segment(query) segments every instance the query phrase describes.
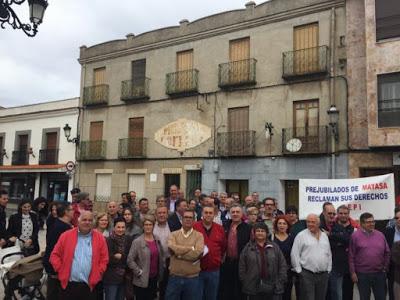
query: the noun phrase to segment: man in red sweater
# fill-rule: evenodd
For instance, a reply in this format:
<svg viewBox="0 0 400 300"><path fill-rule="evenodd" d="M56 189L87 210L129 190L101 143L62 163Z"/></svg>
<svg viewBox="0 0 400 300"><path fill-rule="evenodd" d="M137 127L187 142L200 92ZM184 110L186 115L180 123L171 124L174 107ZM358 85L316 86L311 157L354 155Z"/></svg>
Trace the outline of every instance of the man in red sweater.
<svg viewBox="0 0 400 300"><path fill-rule="evenodd" d="M64 232L60 237L53 250L50 256L50 262L56 272L62 288L59 298L61 300L67 300L71 299L78 300L82 299L87 300L95 300L95 296L94 287L101 281L103 273L105 272L109 259L107 244L102 234L96 230L92 230L93 224L93 213L89 211L82 211L78 220L78 227Z"/></svg>
<svg viewBox="0 0 400 300"><path fill-rule="evenodd" d="M224 256L226 248L226 242L225 233L223 227L213 221L215 216L215 210L213 205L209 204L204 206L202 212L202 219L194 224L193 228L203 234L205 247L203 255L201 259L201 271L199 275L200 289L201 295L199 295L199 299L212 300L217 300L219 281L219 272L222 261L222 257Z"/></svg>

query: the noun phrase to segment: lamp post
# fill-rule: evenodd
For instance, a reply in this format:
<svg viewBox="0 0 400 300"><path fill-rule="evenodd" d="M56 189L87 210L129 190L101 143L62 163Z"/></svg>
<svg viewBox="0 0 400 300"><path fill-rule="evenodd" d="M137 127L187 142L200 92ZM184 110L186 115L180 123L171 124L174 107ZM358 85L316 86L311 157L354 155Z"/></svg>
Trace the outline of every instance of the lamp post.
<svg viewBox="0 0 400 300"><path fill-rule="evenodd" d="M331 129L331 147L332 151L331 158L331 178L334 179L336 175L336 165L335 156L336 148L336 144L339 140L339 132L338 127L339 115L339 111L333 103L327 112L327 113L329 117L329 125Z"/></svg>
<svg viewBox="0 0 400 300"><path fill-rule="evenodd" d="M70 137L71 135L71 126L70 128L69 124L66 124L63 129L64 130L64 134L68 142L77 144L78 146L80 138L78 134L77 137L71 139Z"/></svg>
<svg viewBox="0 0 400 300"><path fill-rule="evenodd" d="M5 23L7 23L14 29L21 29L26 35L30 37L34 37L38 31L37 28L42 22L43 20L44 13L48 5L47 0L28 0L30 20L31 24L26 23L22 23L14 10L13 11L12 5L19 5L23 4L27 0L0 0L0 24L1 28L5 29Z"/></svg>

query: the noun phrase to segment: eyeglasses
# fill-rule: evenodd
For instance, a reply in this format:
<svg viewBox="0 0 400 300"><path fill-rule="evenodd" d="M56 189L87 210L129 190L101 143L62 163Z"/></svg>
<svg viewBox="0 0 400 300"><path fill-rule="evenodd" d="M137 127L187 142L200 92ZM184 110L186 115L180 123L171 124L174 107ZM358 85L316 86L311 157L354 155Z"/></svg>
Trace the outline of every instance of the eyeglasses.
<svg viewBox="0 0 400 300"><path fill-rule="evenodd" d="M400 217L396 217L393 219L397 219L396 220L400 219Z"/></svg>

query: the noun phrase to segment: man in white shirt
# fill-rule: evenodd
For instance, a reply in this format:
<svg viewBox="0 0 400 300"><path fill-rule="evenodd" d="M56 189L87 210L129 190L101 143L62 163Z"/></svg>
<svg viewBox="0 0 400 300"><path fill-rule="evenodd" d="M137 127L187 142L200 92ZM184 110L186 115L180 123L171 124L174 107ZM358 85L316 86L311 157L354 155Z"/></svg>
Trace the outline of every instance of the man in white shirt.
<svg viewBox="0 0 400 300"><path fill-rule="evenodd" d="M308 215L306 220L307 228L299 233L295 238L291 253L291 260L294 271L299 274L301 299L316 300L325 299L328 285L329 273L332 268L332 256L328 236L319 229L320 222L319 217L314 214Z"/></svg>

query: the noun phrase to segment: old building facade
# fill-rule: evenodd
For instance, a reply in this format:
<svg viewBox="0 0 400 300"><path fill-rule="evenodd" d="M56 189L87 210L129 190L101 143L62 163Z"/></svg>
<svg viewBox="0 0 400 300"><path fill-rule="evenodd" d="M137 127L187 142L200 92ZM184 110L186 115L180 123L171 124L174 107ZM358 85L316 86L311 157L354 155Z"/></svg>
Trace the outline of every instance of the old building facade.
<svg viewBox="0 0 400 300"><path fill-rule="evenodd" d="M278 198L280 207L297 202L298 178L348 178L346 59L345 37L346 33L346 13L344 1L306 0L302 1L274 0L257 5L252 2L247 3L245 8L209 16L192 22L183 19L178 26L164 28L138 35L129 34L125 39L108 42L90 47L82 46L79 60L82 66L81 106L83 110L80 120L81 141L78 153L78 170L76 177L80 187L94 195L97 201L119 199L121 192L135 190L139 197L147 195L153 202L156 195L166 193L168 186L173 183L178 184L188 198L198 186L206 192L217 191L239 192L243 196L256 190L262 197L273 196ZM332 105L339 111L338 123L331 127L327 112Z"/></svg>
<svg viewBox="0 0 400 300"><path fill-rule="evenodd" d="M76 144L68 143L64 135L63 129L66 123L75 128L70 132L76 137L79 111L79 98L71 99L0 109L0 188L9 191L10 201L15 203L24 198L33 199L41 196L51 201L65 201L70 200L69 191L73 188L74 180L72 174L66 174L66 165L68 161L75 162Z"/></svg>
<svg viewBox="0 0 400 300"><path fill-rule="evenodd" d="M400 196L400 73L400 8L398 1L392 0L387 1L375 0L349 0L346 5L347 15L347 72L349 88L348 106L349 122L349 177L360 177L384 174L393 172L395 176L396 196Z"/></svg>

